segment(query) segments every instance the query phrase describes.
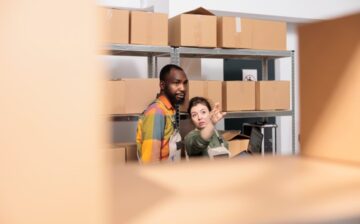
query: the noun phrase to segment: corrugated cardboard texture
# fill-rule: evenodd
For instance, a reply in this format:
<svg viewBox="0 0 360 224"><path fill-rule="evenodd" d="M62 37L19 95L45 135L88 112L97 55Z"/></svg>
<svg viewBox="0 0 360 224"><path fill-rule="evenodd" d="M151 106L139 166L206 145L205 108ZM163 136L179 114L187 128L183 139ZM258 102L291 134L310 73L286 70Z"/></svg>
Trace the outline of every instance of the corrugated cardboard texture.
<svg viewBox="0 0 360 224"><path fill-rule="evenodd" d="M236 139L228 142L230 154L230 158L236 157L238 155L242 152L247 151L249 143L249 139Z"/></svg>
<svg viewBox="0 0 360 224"><path fill-rule="evenodd" d="M239 130L232 130L230 131L226 131L222 133L222 137L227 141L229 146L228 148L230 152L230 158L236 157L236 156L242 152L247 150L248 149L249 141L249 137L244 135L241 135Z"/></svg>
<svg viewBox="0 0 360 224"><path fill-rule="evenodd" d="M115 43L128 44L129 42L129 35L130 19L129 12L128 10L124 10L105 8L101 9L105 11L104 12L103 16L105 17L105 21L106 29L108 29L108 37L107 42L110 43Z"/></svg>
<svg viewBox="0 0 360 224"><path fill-rule="evenodd" d="M217 37L218 47L227 48L252 48L252 20L245 18L238 18L239 24L236 23L236 17L217 17Z"/></svg>
<svg viewBox="0 0 360 224"><path fill-rule="evenodd" d="M168 18L167 14L135 11L132 11L130 18L130 43L133 44L153 45L164 46L168 46Z"/></svg>
<svg viewBox="0 0 360 224"><path fill-rule="evenodd" d="M161 166L126 166L116 171L116 187L115 185L117 211L127 211L117 213L116 223L136 223L141 224L166 223L170 220L176 220L176 223L206 224L231 223L357 223L360 212L360 168L356 166L325 162L319 160L299 157L265 157L252 156L252 158L227 160L203 161L193 160L177 164L161 164Z"/></svg>
<svg viewBox="0 0 360 224"><path fill-rule="evenodd" d="M188 88L185 99L184 104L180 106L180 111L185 112L187 112L189 102L193 97L197 97L197 96L206 98L210 103L213 108L214 104L214 103L218 102L222 107L222 81L213 81L193 80L189 80Z"/></svg>
<svg viewBox="0 0 360 224"><path fill-rule="evenodd" d="M159 79L121 79L123 80L110 81L110 87L109 91L113 94L110 95L112 103L112 114L123 114L142 113L152 101L156 99L156 97L160 90L159 85Z"/></svg>
<svg viewBox="0 0 360 224"><path fill-rule="evenodd" d="M125 147L119 147L121 146L117 147L111 150L113 150L113 157L115 165L115 166L122 165L126 163L126 151Z"/></svg>
<svg viewBox="0 0 360 224"><path fill-rule="evenodd" d="M185 112L187 112L188 107L190 99L197 96L206 97L205 94L204 89L205 91L205 82L200 80L189 80L186 94L184 103L181 105L180 110L180 111Z"/></svg>
<svg viewBox="0 0 360 224"><path fill-rule="evenodd" d="M151 26L152 31L152 35L150 44L153 45L167 46L168 44L168 16L167 14L157 13L153 13L152 17L153 21L152 28Z"/></svg>
<svg viewBox="0 0 360 224"><path fill-rule="evenodd" d="M221 134L222 138L227 141L229 141L236 137L236 136L240 135L241 131L239 130L229 130L227 131L223 131Z"/></svg>
<svg viewBox="0 0 360 224"><path fill-rule="evenodd" d="M172 46L181 46L181 28L180 15L169 19L168 21L169 25L168 35L169 39L169 45Z"/></svg>
<svg viewBox="0 0 360 224"><path fill-rule="evenodd" d="M252 49L273 50L286 50L286 43L287 27L286 22L273 21L263 20L251 20L252 26Z"/></svg>
<svg viewBox="0 0 360 224"><path fill-rule="evenodd" d="M290 81L257 81L255 86L256 104L256 110L290 110Z"/></svg>
<svg viewBox="0 0 360 224"><path fill-rule="evenodd" d="M223 96L222 94L223 110L226 111L232 111L251 110L255 110L255 82L243 81L224 81L223 84Z"/></svg>
<svg viewBox="0 0 360 224"><path fill-rule="evenodd" d="M207 10L201 10L199 9L179 15L169 19L169 45L174 46L212 47L216 47L217 42L216 27L216 16L209 14Z"/></svg>
<svg viewBox="0 0 360 224"><path fill-rule="evenodd" d="M204 92L205 90L205 95L209 102L213 109L215 103L219 103L219 104L222 108L222 81L217 81L213 80L215 81L205 81L205 86Z"/></svg>
<svg viewBox="0 0 360 224"><path fill-rule="evenodd" d="M19 224L24 223L35 224L99 224L112 223L113 202L110 153L107 144L110 138L105 103L105 79L108 75L102 71L99 56L95 54L100 50L100 26L102 22L97 16L98 11L94 1L84 1L62 0L55 3L47 0L39 0L35 2L17 0L1 1L0 14L0 97L1 106L0 113L0 224Z"/></svg>
<svg viewBox="0 0 360 224"><path fill-rule="evenodd" d="M325 158L350 162L360 163L360 143L358 135L360 124L358 117L360 113L360 33L360 13L355 15L328 21L305 25L299 28L300 80L301 144L301 153L304 155Z"/></svg>
<svg viewBox="0 0 360 224"><path fill-rule="evenodd" d="M125 113L125 102L126 104L125 96L126 98L125 91L125 82L121 80L118 80L114 81L110 81L108 82L108 86L109 96L108 94L109 100L110 110L110 114L118 114Z"/></svg>
<svg viewBox="0 0 360 224"><path fill-rule="evenodd" d="M115 148L113 149L115 153L116 158L116 162L122 163L121 162L127 163L132 162L136 162L138 161L137 156L137 148L136 143L132 142L127 142L125 143L119 143L115 144Z"/></svg>

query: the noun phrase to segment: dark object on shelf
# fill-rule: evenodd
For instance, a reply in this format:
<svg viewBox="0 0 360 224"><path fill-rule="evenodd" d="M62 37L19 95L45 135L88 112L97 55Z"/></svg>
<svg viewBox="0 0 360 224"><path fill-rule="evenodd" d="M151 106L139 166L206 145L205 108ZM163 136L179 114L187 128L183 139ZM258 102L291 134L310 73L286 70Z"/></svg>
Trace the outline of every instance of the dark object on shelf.
<svg viewBox="0 0 360 224"><path fill-rule="evenodd" d="M263 156L267 150L267 152L271 151L273 155L275 155L277 150L276 143L276 134L277 124L268 123L259 121L260 122L250 123L245 123L243 124L244 134L246 129L250 129L251 130L251 134L252 136L254 131L254 135L258 134L259 132L262 136L263 139L264 137L269 135L271 136L269 140L270 144L265 144L268 142L262 141L260 147L253 148L252 151L254 153L260 153L260 151Z"/></svg>

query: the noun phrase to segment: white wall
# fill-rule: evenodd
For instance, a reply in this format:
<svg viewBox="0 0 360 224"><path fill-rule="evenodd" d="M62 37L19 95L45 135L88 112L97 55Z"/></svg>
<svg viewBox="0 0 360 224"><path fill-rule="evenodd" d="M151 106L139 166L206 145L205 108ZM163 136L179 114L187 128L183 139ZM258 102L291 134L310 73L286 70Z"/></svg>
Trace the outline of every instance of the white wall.
<svg viewBox="0 0 360 224"><path fill-rule="evenodd" d="M299 143L297 139L299 132L299 97L298 90L299 86L298 77L298 50L297 26L296 24L288 23L287 28L287 48L290 50L295 50L295 60L294 64L295 74L295 133L295 152L299 152ZM277 117L276 120L277 124L279 125L277 138L278 148L278 152L283 155L287 155L292 154L292 120L290 116L285 116L283 117ZM275 61L275 78L279 80L291 80L292 64L291 58L284 58ZM291 98L291 104L292 102L292 96Z"/></svg>
<svg viewBox="0 0 360 224"><path fill-rule="evenodd" d="M202 79L207 80L223 80L223 74L224 68L223 69L224 62L223 64L223 59L201 59L202 75ZM223 120L222 119L216 126L216 128L219 130L223 130L225 129L225 125Z"/></svg>
<svg viewBox="0 0 360 224"><path fill-rule="evenodd" d="M140 8L144 7L144 1L136 0L99 0L97 1L99 5L107 6L112 7L119 7L136 8Z"/></svg>
<svg viewBox="0 0 360 224"><path fill-rule="evenodd" d="M186 1L186 5L183 1L169 0L169 12L170 16L173 16L200 6L204 7L210 10L214 10L263 15L274 16L302 18L305 19L324 19L349 13L360 11L360 0L304 0L300 1L292 0L230 0L223 1L215 0L198 0Z"/></svg>
<svg viewBox="0 0 360 224"><path fill-rule="evenodd" d="M225 11L239 13L257 14L262 15L287 17L292 18L315 19L325 19L346 14L360 11L360 0L304 0L300 1L294 0L230 0L223 1L215 0L194 0L190 1L170 0L97 0L98 4L103 5L117 7L144 8L142 7L154 6L154 10L157 12L168 12L170 17L195 8L201 6L211 10Z"/></svg>

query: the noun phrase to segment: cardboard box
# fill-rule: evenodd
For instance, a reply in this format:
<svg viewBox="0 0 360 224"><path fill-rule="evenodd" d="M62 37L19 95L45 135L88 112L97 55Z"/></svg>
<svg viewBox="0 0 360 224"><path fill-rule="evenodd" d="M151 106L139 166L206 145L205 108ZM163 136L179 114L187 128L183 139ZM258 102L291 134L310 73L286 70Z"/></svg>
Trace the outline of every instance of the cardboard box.
<svg viewBox="0 0 360 224"><path fill-rule="evenodd" d="M359 167L360 163L360 142L357 136L359 132L360 122L358 118L360 111L360 62L360 31L359 27L360 21L360 12L345 17L308 24L299 27L299 53L300 81L299 85L300 89L300 102L301 154L306 156L329 160L334 162L339 161L346 165L348 164L355 167Z"/></svg>
<svg viewBox="0 0 360 224"><path fill-rule="evenodd" d="M237 131L225 131L222 135L223 139L227 141L228 143L230 154L230 158L236 157L238 155L242 152L245 151L247 151L250 139L250 137L245 135L241 135L240 132L240 131L235 130Z"/></svg>
<svg viewBox="0 0 360 224"><path fill-rule="evenodd" d="M219 103L222 108L222 81L210 80L207 81L203 81L205 82L204 89L204 94L206 98L207 98L213 108L215 103Z"/></svg>
<svg viewBox="0 0 360 224"><path fill-rule="evenodd" d="M130 44L152 45L167 46L168 44L168 14L137 11L132 11L130 15Z"/></svg>
<svg viewBox="0 0 360 224"><path fill-rule="evenodd" d="M255 110L255 82L249 81L224 81L223 84L223 92L222 96L223 110L226 111L234 111L251 110Z"/></svg>
<svg viewBox="0 0 360 224"><path fill-rule="evenodd" d="M182 112L187 112L187 111L189 104L190 99L197 96L206 98L209 102L212 108L214 105L214 103L218 102L222 107L222 81L218 81L214 80L214 81L193 80L189 80L188 87L184 103L181 105L180 110Z"/></svg>
<svg viewBox="0 0 360 224"><path fill-rule="evenodd" d="M116 145L115 143L113 150L114 155L115 165L125 163L133 162L137 162L138 161L137 156L137 147L136 143L117 143Z"/></svg>
<svg viewBox="0 0 360 224"><path fill-rule="evenodd" d="M236 17L223 16L217 18L217 37L218 47L225 48L252 48L252 19Z"/></svg>
<svg viewBox="0 0 360 224"><path fill-rule="evenodd" d="M111 114L123 114L142 113L152 101L156 99L156 97L159 92L159 79L120 79L122 80L110 81L109 82L110 102L111 110Z"/></svg>
<svg viewBox="0 0 360 224"><path fill-rule="evenodd" d="M206 83L204 81L200 80L189 80L186 94L184 103L180 106L180 111L183 112L187 112L187 111L189 104L190 99L197 96L206 97L204 93Z"/></svg>
<svg viewBox="0 0 360 224"><path fill-rule="evenodd" d="M112 149L111 148L113 155L113 160L115 164L115 166L125 164L126 162L126 151L125 147L116 147Z"/></svg>
<svg viewBox="0 0 360 224"><path fill-rule="evenodd" d="M124 10L107 8L102 8L102 17L104 17L105 23L105 31L107 34L105 38L107 43L129 44L129 23L130 19L129 16L129 12L128 10Z"/></svg>
<svg viewBox="0 0 360 224"><path fill-rule="evenodd" d="M256 110L290 110L290 81L257 81L256 84Z"/></svg>
<svg viewBox="0 0 360 224"><path fill-rule="evenodd" d="M217 22L218 47L227 48L246 48L266 50L286 50L286 35L287 33L286 22L263 20L235 17L218 17Z"/></svg>
<svg viewBox="0 0 360 224"><path fill-rule="evenodd" d="M169 19L169 45L174 46L202 47L216 47L217 43L217 38L216 17L210 12L205 9L200 7L196 9L179 15Z"/></svg>
<svg viewBox="0 0 360 224"><path fill-rule="evenodd" d="M275 21L263 20L251 20L252 26L252 49L269 50L287 50L286 44L286 40L287 30L286 22Z"/></svg>

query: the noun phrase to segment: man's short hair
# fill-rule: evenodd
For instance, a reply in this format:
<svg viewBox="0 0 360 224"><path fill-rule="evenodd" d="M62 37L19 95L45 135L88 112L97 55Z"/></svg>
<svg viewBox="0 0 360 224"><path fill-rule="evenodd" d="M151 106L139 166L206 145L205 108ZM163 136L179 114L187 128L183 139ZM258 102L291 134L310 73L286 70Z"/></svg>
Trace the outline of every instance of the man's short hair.
<svg viewBox="0 0 360 224"><path fill-rule="evenodd" d="M170 74L171 70L174 69L182 71L184 70L179 66L174 64L168 64L162 68L160 72L160 79L161 81L165 81L166 77Z"/></svg>

